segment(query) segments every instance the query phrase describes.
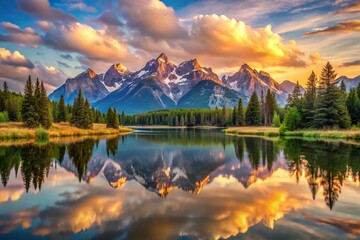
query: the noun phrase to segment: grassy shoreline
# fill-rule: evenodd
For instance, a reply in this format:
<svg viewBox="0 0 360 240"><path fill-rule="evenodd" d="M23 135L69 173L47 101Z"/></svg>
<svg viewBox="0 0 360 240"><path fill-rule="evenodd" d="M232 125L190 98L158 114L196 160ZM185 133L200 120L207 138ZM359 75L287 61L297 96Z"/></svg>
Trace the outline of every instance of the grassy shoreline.
<svg viewBox="0 0 360 240"><path fill-rule="evenodd" d="M193 127L185 126L175 126L157 125L151 125L153 126L145 125L136 125L132 126L126 126L132 129L224 129L224 127L212 126L191 126Z"/></svg>
<svg viewBox="0 0 360 240"><path fill-rule="evenodd" d="M360 140L360 129L352 130L315 130L309 129L293 131L288 131L284 133L280 134L279 129L274 127L232 127L224 130L225 134L237 135L254 135L272 137L276 137L280 136L287 137L299 137L303 138L322 139L320 138L329 139L343 139Z"/></svg>
<svg viewBox="0 0 360 240"><path fill-rule="evenodd" d="M117 134L124 134L129 133L133 131L133 129L125 127L119 127L118 131L117 129L106 128L106 124L94 124L93 129L80 129L73 126L68 123L54 123L52 127L48 130L45 130L49 138L88 136L112 135ZM11 123L0 123L0 141L8 140L29 139L35 139L37 129L30 129L26 127L21 123L9 122Z"/></svg>

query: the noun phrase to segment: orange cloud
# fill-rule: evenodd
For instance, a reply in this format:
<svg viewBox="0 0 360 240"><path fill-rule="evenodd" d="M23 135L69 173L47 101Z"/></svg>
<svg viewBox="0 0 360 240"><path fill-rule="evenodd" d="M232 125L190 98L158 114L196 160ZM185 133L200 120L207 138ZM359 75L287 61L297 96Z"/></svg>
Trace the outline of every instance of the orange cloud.
<svg viewBox="0 0 360 240"><path fill-rule="evenodd" d="M0 48L0 64L3 64L12 66L17 67L34 68L34 64L20 53L21 52L15 51L12 53L8 50L4 48Z"/></svg>
<svg viewBox="0 0 360 240"><path fill-rule="evenodd" d="M315 53L311 53L309 56L309 58L313 64L314 64L324 59L323 58L318 52L317 52L313 52Z"/></svg>
<svg viewBox="0 0 360 240"><path fill-rule="evenodd" d="M360 20L346 20L348 21L341 22L333 26L327 27L321 30L305 33L304 36L311 36L329 34L343 34L347 33L356 32L360 31Z"/></svg>
<svg viewBox="0 0 360 240"><path fill-rule="evenodd" d="M305 67L305 62L303 59L304 54L296 45L296 41L290 41L286 43L281 36L273 32L270 24L263 28L255 29L241 21L229 18L225 16L211 15L202 15L196 17L193 22L190 32L190 40L183 44L189 53L204 54L209 57L214 56L230 57L237 65L239 61L259 62L264 65L275 65L288 66Z"/></svg>
<svg viewBox="0 0 360 240"><path fill-rule="evenodd" d="M350 4L343 10L342 10L335 12L338 14L345 14L360 13L360 2L355 2L351 4Z"/></svg>
<svg viewBox="0 0 360 240"><path fill-rule="evenodd" d="M97 30L88 25L76 22L68 25L62 25L57 28L47 32L44 38L44 43L53 48L65 51L76 52L80 53L89 58L96 60L101 60L111 62L123 60L129 57L130 53L128 50L127 45L118 38L108 35L105 30Z"/></svg>

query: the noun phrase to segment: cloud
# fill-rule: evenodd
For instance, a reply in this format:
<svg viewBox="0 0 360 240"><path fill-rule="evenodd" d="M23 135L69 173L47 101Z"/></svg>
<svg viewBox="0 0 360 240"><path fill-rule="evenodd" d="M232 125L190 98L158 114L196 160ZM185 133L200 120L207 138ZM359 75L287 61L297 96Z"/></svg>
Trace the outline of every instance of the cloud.
<svg viewBox="0 0 360 240"><path fill-rule="evenodd" d="M28 14L35 17L42 19L56 21L76 21L75 17L71 15L66 13L60 9L52 8L48 0L17 0L17 5L19 9Z"/></svg>
<svg viewBox="0 0 360 240"><path fill-rule="evenodd" d="M97 10L93 6L89 6L82 2L76 2L78 3L73 3L68 6L70 10L78 9L86 12L96 12Z"/></svg>
<svg viewBox="0 0 360 240"><path fill-rule="evenodd" d="M311 53L309 56L309 58L313 64L314 64L324 59L323 58L318 52L317 52L313 52L315 53Z"/></svg>
<svg viewBox="0 0 360 240"><path fill-rule="evenodd" d="M184 29L180 26L180 22L175 15L173 8L168 7L162 2L158 0L140 0L136 1L130 0L124 0L119 2L119 7L120 11L123 15L126 20L126 23L130 30L134 30L139 32L140 34L145 35L152 37L156 39L172 39L181 37L186 34Z"/></svg>
<svg viewBox="0 0 360 240"><path fill-rule="evenodd" d="M42 31L45 32L49 31L54 28L54 26L51 22L45 21L37 21L36 24L39 28L41 28Z"/></svg>
<svg viewBox="0 0 360 240"><path fill-rule="evenodd" d="M60 54L60 57L66 60L72 61L73 59L73 57L69 54Z"/></svg>
<svg viewBox="0 0 360 240"><path fill-rule="evenodd" d="M30 227L34 218L36 218L39 212L39 208L38 206L34 206L34 207L29 208L16 212L9 213L0 215L0 232L1 234L5 234L10 232L19 226L20 226L24 229L26 229Z"/></svg>
<svg viewBox="0 0 360 240"><path fill-rule="evenodd" d="M343 63L340 67L347 67L356 66L360 66L360 60L354 60L356 61L347 62Z"/></svg>
<svg viewBox="0 0 360 240"><path fill-rule="evenodd" d="M76 22L66 25L60 25L56 28L46 33L43 39L44 44L54 49L70 52L76 52L82 54L86 57L95 60L101 60L109 62L113 62L117 60L123 60L129 57L130 53L128 50L127 45L118 38L113 37L107 34L105 30L97 30L88 25Z"/></svg>
<svg viewBox="0 0 360 240"><path fill-rule="evenodd" d="M71 68L71 66L64 62L58 61L57 59L57 62L60 67Z"/></svg>
<svg viewBox="0 0 360 240"><path fill-rule="evenodd" d="M323 29L311 32L305 33L304 36L311 36L329 34L343 34L347 33L356 32L360 31L360 20L346 20L348 21L341 22L333 26L327 27Z"/></svg>
<svg viewBox="0 0 360 240"><path fill-rule="evenodd" d="M22 29L18 26L12 23L8 22L2 22L0 25L2 29L7 33L5 34L0 34L0 42L9 42L23 46L38 47L41 41L41 36L36 33L32 28L28 27L24 29Z"/></svg>
<svg viewBox="0 0 360 240"><path fill-rule="evenodd" d="M258 62L264 65L275 65L301 67L305 67L305 62L303 59L304 54L296 45L296 41L290 41L286 43L281 36L273 32L269 24L264 28L255 29L241 21L229 18L225 16L211 15L201 16L195 18L191 27L190 34L190 39L183 43L184 48L190 53L201 54L209 57L220 56L228 59L235 64L246 61L254 62Z"/></svg>
<svg viewBox="0 0 360 240"><path fill-rule="evenodd" d="M312 221L315 222L332 226L337 228L347 233L352 234L359 235L360 233L360 222L354 219L349 219L338 217L327 218L321 217L316 217L311 214L312 213L307 212L303 212L303 214L307 219Z"/></svg>
<svg viewBox="0 0 360 240"><path fill-rule="evenodd" d="M360 13L360 2L356 2L349 4L345 9L337 11L336 14L347 14Z"/></svg>
<svg viewBox="0 0 360 240"><path fill-rule="evenodd" d="M122 26L123 24L112 11L108 10L105 10L96 20L95 18L95 22L105 25L112 26Z"/></svg>
<svg viewBox="0 0 360 240"><path fill-rule="evenodd" d="M50 66L44 66L40 64L32 64L32 62L24 57L20 52L16 51L13 53L6 49L2 48L0 50L0 82L7 81L11 90L22 92L25 84L25 82L30 74L34 78L38 78L45 83L45 86L49 92L50 91L61 85L68 76L62 71Z"/></svg>
<svg viewBox="0 0 360 240"><path fill-rule="evenodd" d="M15 51L12 53L8 50L4 48L0 48L0 64L9 65L9 66L18 67L23 67L31 69L35 67L33 63L21 54L20 52L16 51Z"/></svg>

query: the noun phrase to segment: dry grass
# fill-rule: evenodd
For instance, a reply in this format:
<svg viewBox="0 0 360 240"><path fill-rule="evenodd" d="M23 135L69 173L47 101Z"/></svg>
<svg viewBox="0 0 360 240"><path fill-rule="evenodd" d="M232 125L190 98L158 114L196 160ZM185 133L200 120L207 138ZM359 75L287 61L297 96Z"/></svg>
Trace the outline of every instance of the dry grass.
<svg viewBox="0 0 360 240"><path fill-rule="evenodd" d="M279 129L275 127L269 127L260 126L256 127L232 127L225 130L226 135L227 134L246 135L252 135L271 136L279 136Z"/></svg>
<svg viewBox="0 0 360 240"><path fill-rule="evenodd" d="M54 123L52 127L47 131L50 138L65 137L81 136L102 135L109 135L114 134L129 133L133 131L132 129L124 127L120 127L119 129L112 129L106 128L106 124L94 124L93 129L80 129L73 126L68 123ZM0 140L5 140L9 139L13 140L20 139L34 139L36 135L36 129L31 129L27 128L21 123L16 123L10 122L12 123L0 123Z"/></svg>
<svg viewBox="0 0 360 240"><path fill-rule="evenodd" d="M282 134L282 136L289 137L295 137L312 138L316 139L320 138L335 139L347 139L360 140L360 129L342 130L314 130L304 129L306 130L290 131L286 132ZM253 135L270 136L268 137L275 136L280 136L279 129L274 127L232 127L234 128L229 128L225 130L225 134L246 135Z"/></svg>

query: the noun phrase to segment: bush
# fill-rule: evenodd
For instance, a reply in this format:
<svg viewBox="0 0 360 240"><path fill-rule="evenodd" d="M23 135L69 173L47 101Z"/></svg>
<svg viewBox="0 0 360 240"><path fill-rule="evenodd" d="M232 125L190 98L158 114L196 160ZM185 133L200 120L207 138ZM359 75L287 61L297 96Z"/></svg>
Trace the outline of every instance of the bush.
<svg viewBox="0 0 360 240"><path fill-rule="evenodd" d="M37 128L35 134L35 139L38 141L47 141L49 139L49 135L47 131L45 129L41 128Z"/></svg>
<svg viewBox="0 0 360 240"><path fill-rule="evenodd" d="M286 128L283 123L279 128L279 132L282 137L284 135L286 131Z"/></svg>
<svg viewBox="0 0 360 240"><path fill-rule="evenodd" d="M283 123L286 129L287 130L292 131L296 129L300 126L301 118L301 117L296 107L292 107L288 109L284 117L284 121Z"/></svg>
<svg viewBox="0 0 360 240"><path fill-rule="evenodd" d="M0 122L8 122L9 120L8 114L5 110L5 112L0 112Z"/></svg>
<svg viewBox="0 0 360 240"><path fill-rule="evenodd" d="M275 113L272 120L272 126L275 127L280 127L281 123L280 121L280 117L277 113L276 111Z"/></svg>

